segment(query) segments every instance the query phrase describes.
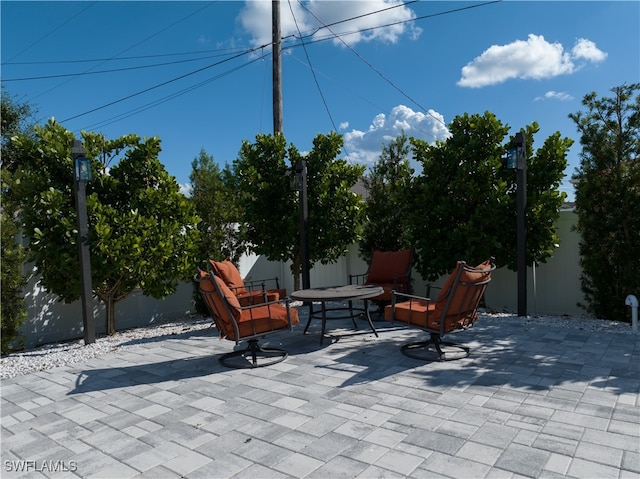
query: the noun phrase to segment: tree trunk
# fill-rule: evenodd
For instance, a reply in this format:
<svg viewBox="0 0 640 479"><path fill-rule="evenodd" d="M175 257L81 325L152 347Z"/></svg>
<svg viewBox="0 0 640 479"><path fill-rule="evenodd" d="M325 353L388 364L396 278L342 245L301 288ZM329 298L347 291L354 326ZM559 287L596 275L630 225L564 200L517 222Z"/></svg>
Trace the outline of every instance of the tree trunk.
<svg viewBox="0 0 640 479"><path fill-rule="evenodd" d="M116 333L115 318L115 302L112 294L107 296L105 303L106 313L105 324L106 330L108 335L112 335Z"/></svg>
<svg viewBox="0 0 640 479"><path fill-rule="evenodd" d="M291 266L291 271L293 276L294 282L294 291L297 291L301 289L301 260L300 255L296 255L293 259Z"/></svg>

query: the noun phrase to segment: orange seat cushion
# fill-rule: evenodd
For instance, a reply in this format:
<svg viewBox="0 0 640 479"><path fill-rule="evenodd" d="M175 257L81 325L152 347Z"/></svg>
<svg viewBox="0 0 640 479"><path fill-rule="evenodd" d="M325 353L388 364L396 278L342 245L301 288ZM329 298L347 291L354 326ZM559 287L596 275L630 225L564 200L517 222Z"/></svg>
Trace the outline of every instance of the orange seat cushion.
<svg viewBox="0 0 640 479"><path fill-rule="evenodd" d="M238 298L231 291L220 277L212 275L226 301L217 294L215 287L211 280L212 276L208 273L200 271L200 291L212 314L222 337L232 340L240 339L284 328L289 326L286 307L279 304L271 304L254 308L242 309ZM292 325L299 323L298 311L294 308L289 308ZM234 319L237 323L240 337L236 338L235 330L226 307L227 303Z"/></svg>
<svg viewBox="0 0 640 479"><path fill-rule="evenodd" d="M289 327L289 323L287 317L287 308L279 304L268 305L242 310L242 316L238 323L239 330L241 338L257 335ZM295 325L299 323L299 318L297 309L293 308L289 308L289 312L291 319L291 324ZM235 340L235 336L228 339Z"/></svg>
<svg viewBox="0 0 640 479"><path fill-rule="evenodd" d="M438 331L444 333L463 328L474 322L477 318L476 307L480 298L474 295L480 294L481 290L473 291L474 296L470 297L468 288L464 286L457 287L447 311L444 325L440 324L453 284L460 268L464 265L459 261L453 271L445 282L436 300L421 300L413 299L395 304L395 320L426 329ZM476 283L485 281L492 267L491 261L487 260L474 268L482 271L474 272L464 271L460 274L459 283ZM385 319L391 322L391 306L385 306Z"/></svg>

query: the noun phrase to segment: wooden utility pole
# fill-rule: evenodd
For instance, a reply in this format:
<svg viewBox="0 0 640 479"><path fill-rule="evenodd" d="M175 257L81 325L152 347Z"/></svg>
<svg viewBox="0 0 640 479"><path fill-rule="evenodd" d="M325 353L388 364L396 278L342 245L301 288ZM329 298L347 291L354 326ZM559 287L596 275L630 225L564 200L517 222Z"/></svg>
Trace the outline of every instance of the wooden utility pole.
<svg viewBox="0 0 640 479"><path fill-rule="evenodd" d="M280 6L280 0L272 0L272 50L273 60L272 67L273 89L273 122L274 134L279 133L283 133L283 111L282 88L281 48Z"/></svg>

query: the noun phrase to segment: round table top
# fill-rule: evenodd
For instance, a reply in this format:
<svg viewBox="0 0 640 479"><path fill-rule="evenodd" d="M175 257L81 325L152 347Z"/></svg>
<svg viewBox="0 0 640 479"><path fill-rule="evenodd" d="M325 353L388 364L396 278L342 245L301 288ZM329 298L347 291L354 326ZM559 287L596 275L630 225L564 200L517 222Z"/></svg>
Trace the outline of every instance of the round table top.
<svg viewBox="0 0 640 479"><path fill-rule="evenodd" d="M303 301L327 301L350 300L366 299L381 295L385 291L382 287L374 285L346 285L342 286L337 286L313 288L295 291L289 296L293 299Z"/></svg>

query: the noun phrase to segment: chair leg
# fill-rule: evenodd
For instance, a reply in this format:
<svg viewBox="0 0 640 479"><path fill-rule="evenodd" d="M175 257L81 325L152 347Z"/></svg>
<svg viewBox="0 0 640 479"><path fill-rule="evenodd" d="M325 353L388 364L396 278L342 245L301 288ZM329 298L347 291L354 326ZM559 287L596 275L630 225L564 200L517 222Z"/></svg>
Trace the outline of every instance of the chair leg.
<svg viewBox="0 0 640 479"><path fill-rule="evenodd" d="M269 366L280 362L287 358L288 352L282 349L277 348L261 347L258 343L258 339L249 339L247 348L224 354L219 358L219 362L226 367L231 368L253 368Z"/></svg>
<svg viewBox="0 0 640 479"><path fill-rule="evenodd" d="M468 357L470 353L470 348L459 344L447 341L443 341L440 335L432 332L428 340L406 344L401 347L401 352L407 356L415 359L431 361L435 359L442 361L456 360Z"/></svg>

